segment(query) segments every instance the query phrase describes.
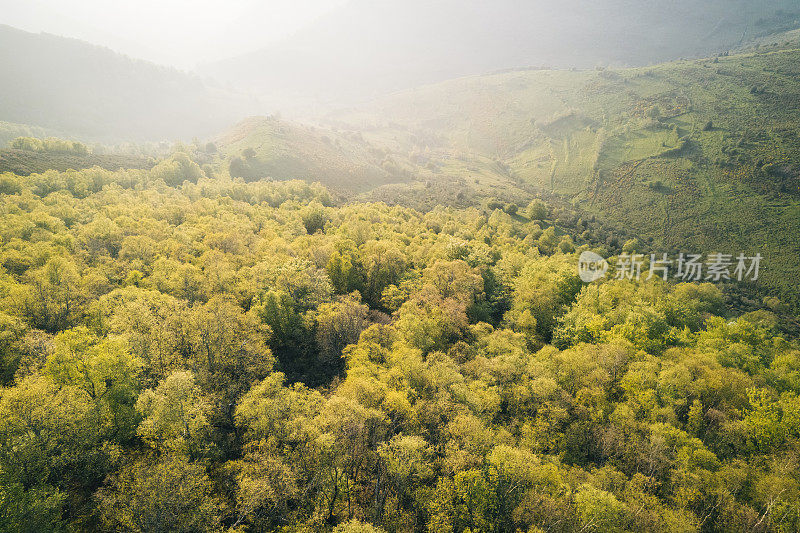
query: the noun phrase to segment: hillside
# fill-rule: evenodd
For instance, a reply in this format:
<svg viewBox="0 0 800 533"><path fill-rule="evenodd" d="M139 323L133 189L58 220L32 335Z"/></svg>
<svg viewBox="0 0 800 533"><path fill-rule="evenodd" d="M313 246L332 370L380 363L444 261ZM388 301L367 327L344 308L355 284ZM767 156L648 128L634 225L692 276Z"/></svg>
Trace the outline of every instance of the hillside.
<svg viewBox="0 0 800 533"><path fill-rule="evenodd" d="M619 226L634 229L648 241L642 248L647 252L676 251L761 253L766 259L761 285L797 304L800 245L800 137L800 52L789 35L743 54L632 69L579 71L531 70L465 78L402 93L357 110L329 116L330 124L364 130L367 139L377 143L402 138L407 150L429 151L444 169L475 156L500 161L511 178L546 189Z"/></svg>
<svg viewBox="0 0 800 533"><path fill-rule="evenodd" d="M336 191L350 193L373 189L384 185L408 180L408 166L388 155L387 151L366 143L360 135L354 132L342 132L321 129L272 117L250 117L216 139L216 143L224 156L228 171L234 177L240 177L248 181L270 178L277 180L302 179L313 182L320 182Z"/></svg>
<svg viewBox="0 0 800 533"><path fill-rule="evenodd" d="M478 205L488 201L513 202L525 206L532 198L541 196L544 191L519 183L496 161L478 154L464 156L459 160L442 160L430 153L408 148L411 136L406 132L391 131L388 135L375 137L369 131L325 125L311 125L270 116L248 118L214 139L215 158L213 174L223 174L249 182L268 179L281 181L301 179L311 183L319 182L345 199L359 199L363 201L381 201L391 205L401 205L427 211L443 205L464 207Z"/></svg>
<svg viewBox="0 0 800 533"><path fill-rule="evenodd" d="M38 138L57 137L63 138L68 136L55 131L39 127L22 124L17 124L8 122L0 121L0 148L6 147L11 141L19 137L34 137Z"/></svg>
<svg viewBox="0 0 800 533"><path fill-rule="evenodd" d="M202 72L286 101L299 98L327 102L357 101L362 98L456 77L530 65L589 68L599 65L641 65L720 52L757 37L796 28L800 7L795 0L674 0L669 2L633 0L548 0L528 2L501 0L495 2L450 0L393 2L389 0L353 0L295 35L256 52L201 67Z"/></svg>
<svg viewBox="0 0 800 533"><path fill-rule="evenodd" d="M223 91L211 88L195 76L120 55L110 50L80 41L46 34L35 34L0 25L0 71L3 77L3 87L0 93L0 121L30 125L64 132L69 135L88 139L117 140L159 140L211 135L244 115L241 99Z"/></svg>
<svg viewBox="0 0 800 533"><path fill-rule="evenodd" d="M60 171L85 169L94 167L98 167L110 170L138 168L137 169L153 167L154 162L142 157L128 155L106 154L92 154L44 153L32 152L24 150L7 149L0 151L0 173L9 172L23 176L35 173L42 173L51 169Z"/></svg>
<svg viewBox="0 0 800 533"><path fill-rule="evenodd" d="M236 44L214 36L239 32L240 42L266 42L293 17L329 16L265 51L212 66L228 85L129 58L79 41L0 26L0 500L0 533L800 533L800 0L227 0L223 2L136 2L101 10L97 1L31 0L3 9L8 19L49 9L37 19L74 33L95 14L98 28L178 56L199 42L221 57Z"/></svg>

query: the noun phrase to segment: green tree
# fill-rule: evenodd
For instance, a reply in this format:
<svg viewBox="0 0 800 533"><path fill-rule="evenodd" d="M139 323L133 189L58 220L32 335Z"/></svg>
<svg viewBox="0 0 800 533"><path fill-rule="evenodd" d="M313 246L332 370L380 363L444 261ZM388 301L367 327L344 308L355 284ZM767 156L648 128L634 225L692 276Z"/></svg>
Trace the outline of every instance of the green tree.
<svg viewBox="0 0 800 533"><path fill-rule="evenodd" d="M527 206L525 214L528 218L534 221L540 221L545 220L548 216L548 207L543 201L539 199L535 199Z"/></svg>
<svg viewBox="0 0 800 533"><path fill-rule="evenodd" d="M168 159L163 160L153 167L150 172L153 180L163 180L168 186L176 186L181 185L185 180L196 184L200 178L205 177L202 168L196 163L185 153L181 152L177 152Z"/></svg>
<svg viewBox="0 0 800 533"><path fill-rule="evenodd" d="M24 286L25 293L23 297L23 311L33 326L53 333L66 329L75 323L81 314L85 297L81 290L79 275L74 263L67 259L60 257L53 257L43 266L28 275L28 285Z"/></svg>
<svg viewBox="0 0 800 533"><path fill-rule="evenodd" d="M311 202L308 206L303 209L301 216L303 224L305 227L308 234L313 234L324 230L325 225L329 218L327 214L326 209L323 205L318 202Z"/></svg>
<svg viewBox="0 0 800 533"><path fill-rule="evenodd" d="M74 386L86 392L98 409L99 422L105 434L123 443L132 436L138 423L138 419L134 406L139 390L139 377L142 367L142 362L130 354L124 341L118 338L99 339L93 335L84 327L79 327L59 333L54 340L55 349L46 362L45 370L54 382L60 385Z"/></svg>
<svg viewBox="0 0 800 533"><path fill-rule="evenodd" d="M175 371L154 389L148 389L140 395L136 404L136 409L143 416L137 432L145 442L156 448L163 447L169 450L187 454L195 459L202 454L209 443L210 427L209 420L213 407L197 385L191 372L183 371Z"/></svg>
<svg viewBox="0 0 800 533"><path fill-rule="evenodd" d="M320 362L324 365L332 367L334 373L343 370L342 352L346 345L357 342L360 334L369 324L369 307L361 303L358 292L334 302L322 304L316 312L316 338Z"/></svg>
<svg viewBox="0 0 800 533"><path fill-rule="evenodd" d="M274 358L266 342L267 331L254 313L245 314L230 296L215 296L201 306L195 306L189 313L188 339L192 353L192 362L195 373L208 389L212 389L222 393L228 403L232 403L249 388L250 384L266 376L272 369Z"/></svg>
<svg viewBox="0 0 800 533"><path fill-rule="evenodd" d="M577 273L573 256L556 256L527 263L514 283L512 302L510 317L515 320L524 331L529 331L535 326L536 337L530 338L531 342L550 342L558 319L568 308L581 289L582 285Z"/></svg>
<svg viewBox="0 0 800 533"><path fill-rule="evenodd" d="M159 459L143 456L128 463L97 492L96 497L103 525L112 530L138 533L177 532L196 532L217 531L220 524L221 501L213 495L212 484L203 467L179 455L165 455Z"/></svg>

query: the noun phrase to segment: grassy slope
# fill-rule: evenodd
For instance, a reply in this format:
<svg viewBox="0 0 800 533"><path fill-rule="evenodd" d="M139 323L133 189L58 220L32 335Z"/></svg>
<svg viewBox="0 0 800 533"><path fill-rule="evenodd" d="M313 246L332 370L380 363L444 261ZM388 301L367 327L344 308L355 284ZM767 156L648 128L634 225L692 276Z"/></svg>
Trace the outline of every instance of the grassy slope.
<svg viewBox="0 0 800 533"><path fill-rule="evenodd" d="M278 179L303 179L320 182L334 190L347 192L362 191L406 180L408 170L384 151L371 146L355 133L329 131L270 118L255 117L244 121L217 139L217 143L229 162L232 157L242 157L242 152L251 147L257 155L246 161L247 168L243 175L245 179L273 178Z"/></svg>
<svg viewBox="0 0 800 533"><path fill-rule="evenodd" d="M765 261L761 285L795 303L800 301L797 280L800 276L800 142L800 48L791 34L739 55L617 71L521 71L455 80L393 96L359 112L333 116L337 123L363 128L375 143L398 137L398 129L410 132L407 149L429 150L445 160L458 161L467 153L507 163L514 178L557 192L609 221L633 229L653 241L651 249L763 253Z"/></svg>
<svg viewBox="0 0 800 533"><path fill-rule="evenodd" d="M23 150L8 149L0 151L0 172L11 172L18 175L25 176L34 173L42 173L49 169L64 171L71 169L75 170L89 168L96 166L110 170L117 170L121 168L151 168L154 163L147 158L128 155L106 154L93 154L81 155L66 153L42 152L34 152Z"/></svg>

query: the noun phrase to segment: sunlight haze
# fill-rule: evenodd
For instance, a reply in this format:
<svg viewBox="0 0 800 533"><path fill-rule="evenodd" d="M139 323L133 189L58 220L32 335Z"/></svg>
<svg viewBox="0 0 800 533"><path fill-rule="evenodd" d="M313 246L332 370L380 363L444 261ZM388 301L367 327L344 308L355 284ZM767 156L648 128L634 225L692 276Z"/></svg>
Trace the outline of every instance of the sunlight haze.
<svg viewBox="0 0 800 533"><path fill-rule="evenodd" d="M800 0L0 0L0 533L800 533Z"/></svg>
<svg viewBox="0 0 800 533"><path fill-rule="evenodd" d="M102 45L131 56L184 69L192 69L198 63L212 61L247 52L291 34L346 0L273 0L262 2L254 0L154 0L109 2L101 0L0 0L0 23L35 32L45 32L79 39Z"/></svg>

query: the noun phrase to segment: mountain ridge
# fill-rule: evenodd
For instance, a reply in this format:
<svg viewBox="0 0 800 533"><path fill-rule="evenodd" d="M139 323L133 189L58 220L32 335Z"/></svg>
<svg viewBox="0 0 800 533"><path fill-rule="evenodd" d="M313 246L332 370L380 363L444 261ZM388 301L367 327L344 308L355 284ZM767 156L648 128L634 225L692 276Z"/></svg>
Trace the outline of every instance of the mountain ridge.
<svg viewBox="0 0 800 533"><path fill-rule="evenodd" d="M0 96L0 120L61 131L84 139L99 140L158 140L211 135L245 114L244 101L234 93L210 86L197 76L119 54L108 48L78 40L45 33L35 34L0 24L0 69L4 74L4 89Z"/></svg>
<svg viewBox="0 0 800 533"><path fill-rule="evenodd" d="M386 1L354 1L325 16L292 37L258 51L200 67L200 72L276 95L288 93L319 101L354 101L445 79L528 65L589 68L599 65L634 66L714 53L738 46L752 35L784 30L788 19L798 19L796 1L762 0L755 2L710 0L702 3L680 0L666 4L662 2L621 0L600 3L581 0L534 2L507 0L490 4L476 0L461 2L442 0L433 3L417 1L398 7Z"/></svg>

